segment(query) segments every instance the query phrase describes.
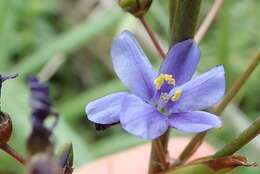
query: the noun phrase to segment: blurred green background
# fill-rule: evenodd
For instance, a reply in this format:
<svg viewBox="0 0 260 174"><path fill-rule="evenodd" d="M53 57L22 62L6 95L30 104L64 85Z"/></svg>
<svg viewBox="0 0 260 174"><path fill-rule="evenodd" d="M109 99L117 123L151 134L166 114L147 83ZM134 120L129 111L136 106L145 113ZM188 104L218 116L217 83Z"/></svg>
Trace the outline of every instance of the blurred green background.
<svg viewBox="0 0 260 174"><path fill-rule="evenodd" d="M115 91L126 90L116 77L112 67L109 51L113 37L125 29L131 30L137 37L152 62L158 67L160 62L159 56L151 44L150 40L139 22L133 17L124 13L115 5L114 0L0 0L0 72L4 74L19 73L19 78L9 81L3 85L1 100L1 108L12 116L14 127L14 134L10 143L18 151L26 156L25 141L30 131L30 126L29 122L30 110L28 102L29 95L25 81L28 74L39 75L41 80L47 81L50 86L52 99L54 107L60 114L61 118L54 137L58 147L66 141L73 141L75 153L75 166L77 167L99 157L123 150L147 142L126 133L119 127L114 127L104 132L96 132L93 125L86 119L84 108L87 103L95 99ZM246 67L259 50L260 42L260 25L259 21L260 13L260 0L239 1L233 0L226 0L218 16L200 46L203 54L198 71L199 73L207 71L216 64L225 64L228 87ZM260 89L260 69L258 68L223 115L224 126L211 132L207 137L208 141L218 149L237 135L256 118L260 115L260 103L259 99ZM158 36L164 48L167 49L169 37L168 28L168 14L167 1L156 0L146 17L149 23ZM21 173L21 165L0 151L0 172L6 172ZM249 160L259 162L260 146L260 139L256 137L254 141L241 150L239 154L247 156ZM206 15L214 1L210 0L204 0L202 5L199 24ZM239 168L232 173L237 174L248 173L259 174L260 168ZM172 130L172 136L191 136Z"/></svg>

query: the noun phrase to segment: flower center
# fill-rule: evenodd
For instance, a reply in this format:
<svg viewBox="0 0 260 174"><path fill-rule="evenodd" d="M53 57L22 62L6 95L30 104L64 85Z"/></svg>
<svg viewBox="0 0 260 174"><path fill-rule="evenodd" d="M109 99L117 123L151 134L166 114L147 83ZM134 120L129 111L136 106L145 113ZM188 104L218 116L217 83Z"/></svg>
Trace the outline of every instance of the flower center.
<svg viewBox="0 0 260 174"><path fill-rule="evenodd" d="M181 89L177 89L174 94L173 96L169 96L169 94L170 88L168 91L164 92L166 90L162 89L161 89L163 85L175 85L175 79L171 76L173 75L165 74L160 74L154 81L155 86L158 91L157 96L159 97L158 99L158 103L156 105L157 109L162 113L165 113L165 108L167 104L169 101L170 99L173 102L177 101L181 96L182 92L182 90ZM164 86L163 88L165 88Z"/></svg>

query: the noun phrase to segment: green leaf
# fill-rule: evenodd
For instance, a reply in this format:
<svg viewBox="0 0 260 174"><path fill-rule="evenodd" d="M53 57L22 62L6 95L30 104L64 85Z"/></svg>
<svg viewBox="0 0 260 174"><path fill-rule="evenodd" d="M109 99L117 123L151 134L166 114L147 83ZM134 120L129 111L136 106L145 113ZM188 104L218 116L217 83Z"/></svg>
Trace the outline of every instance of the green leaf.
<svg viewBox="0 0 260 174"><path fill-rule="evenodd" d="M14 48L13 47L14 37L15 33L16 15L16 9L14 8L14 4L12 1L8 0L2 0L0 3L0 61L1 59L0 68L1 70L6 69L8 64L10 63L10 55Z"/></svg>
<svg viewBox="0 0 260 174"><path fill-rule="evenodd" d="M101 33L114 26L119 19L123 16L121 10L114 8L112 8L107 11L102 12L102 13L95 17L87 20L69 31L53 39L44 46L37 51L33 53L29 56L24 58L20 63L13 67L10 73L14 72L23 75L30 73L44 65L48 61L55 56L61 54L65 54L70 53L76 50L80 46L86 43Z"/></svg>

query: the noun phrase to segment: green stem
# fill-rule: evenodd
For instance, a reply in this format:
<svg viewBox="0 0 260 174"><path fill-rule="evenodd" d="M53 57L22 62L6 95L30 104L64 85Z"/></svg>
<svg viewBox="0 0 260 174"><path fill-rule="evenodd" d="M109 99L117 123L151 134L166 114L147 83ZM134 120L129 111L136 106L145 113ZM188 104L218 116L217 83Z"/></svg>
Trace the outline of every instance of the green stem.
<svg viewBox="0 0 260 174"><path fill-rule="evenodd" d="M258 53L254 59L252 61L247 68L245 72L243 72L233 84L229 90L220 104L213 110L213 114L218 115L219 115L223 112L226 107L239 91L241 88L245 83L252 73L256 68L260 61L260 53Z"/></svg>
<svg viewBox="0 0 260 174"><path fill-rule="evenodd" d="M170 47L177 43L178 42L194 37L195 30L198 16L200 8L201 0L169 0L170 4L170 36L171 38ZM149 170L148 174L154 174L158 173L162 171L161 163L157 153L156 150L155 143L152 143L151 155L150 160ZM161 143L162 143L163 150L166 154L167 153L167 149L169 138L169 131L167 131L164 135L159 138Z"/></svg>
<svg viewBox="0 0 260 174"><path fill-rule="evenodd" d="M252 61L248 67L245 72L242 73L234 83L225 96L221 103L214 109L213 109L212 113L220 116L226 107L239 91L241 88L243 86L257 66L260 61L260 53L257 54L257 55ZM188 160L197 150L199 148L207 133L208 132L203 132L194 136L193 138L180 155L178 164L174 164L177 165L182 164Z"/></svg>
<svg viewBox="0 0 260 174"><path fill-rule="evenodd" d="M252 125L250 126L245 130L236 138L231 141L231 142L226 145L220 150L213 155L213 158L217 158L231 155L233 154L240 149L245 145L251 141L253 139L260 134L260 117L257 117L259 118L255 121L254 121Z"/></svg>
<svg viewBox="0 0 260 174"><path fill-rule="evenodd" d="M171 45L173 45L178 42L194 37L197 21L200 9L201 0L169 0L170 6L170 29L171 41Z"/></svg>

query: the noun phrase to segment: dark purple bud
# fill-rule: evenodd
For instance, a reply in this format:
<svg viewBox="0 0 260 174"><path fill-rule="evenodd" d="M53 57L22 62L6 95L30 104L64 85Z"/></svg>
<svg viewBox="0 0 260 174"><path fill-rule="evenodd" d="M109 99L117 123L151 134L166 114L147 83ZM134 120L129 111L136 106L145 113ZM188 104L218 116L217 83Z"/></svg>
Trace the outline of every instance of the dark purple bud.
<svg viewBox="0 0 260 174"><path fill-rule="evenodd" d="M27 165L27 169L26 174L61 174L63 173L61 168L58 163L58 162L55 158L50 155L46 153L39 153L30 158L30 159Z"/></svg>
<svg viewBox="0 0 260 174"><path fill-rule="evenodd" d="M27 140L27 150L30 156L31 156L38 153L49 151L53 151L53 144L50 138L51 132L47 129L43 127L33 127L32 131L30 135Z"/></svg>
<svg viewBox="0 0 260 174"><path fill-rule="evenodd" d="M0 111L0 144L3 143L4 143L8 142L12 134L12 122L10 116L6 113L4 113Z"/></svg>
<svg viewBox="0 0 260 174"><path fill-rule="evenodd" d="M120 124L120 122L115 122L117 123L107 124L101 124L95 123L95 127L97 131L103 131L115 125Z"/></svg>
<svg viewBox="0 0 260 174"><path fill-rule="evenodd" d="M32 131L27 141L27 149L30 155L32 155L40 152L44 152L48 150L53 148L53 144L50 138L53 129L56 125L58 120L58 113L51 111L51 104L50 100L49 89L47 85L39 82L37 78L32 76L30 77L29 77L27 82L29 88L31 92L30 103L32 110L31 121L32 119ZM44 124L44 122L48 116L54 116L55 120L51 128L47 128Z"/></svg>
<svg viewBox="0 0 260 174"><path fill-rule="evenodd" d="M45 119L49 116L54 116L56 119L52 127L52 128L56 125L58 117L58 113L52 111L51 108L51 104L50 100L49 89L47 85L39 82L37 78L32 76L31 75L28 79L28 86L31 92L30 103L32 110L32 114L31 119L34 127L44 127L44 124L43 126Z"/></svg>

